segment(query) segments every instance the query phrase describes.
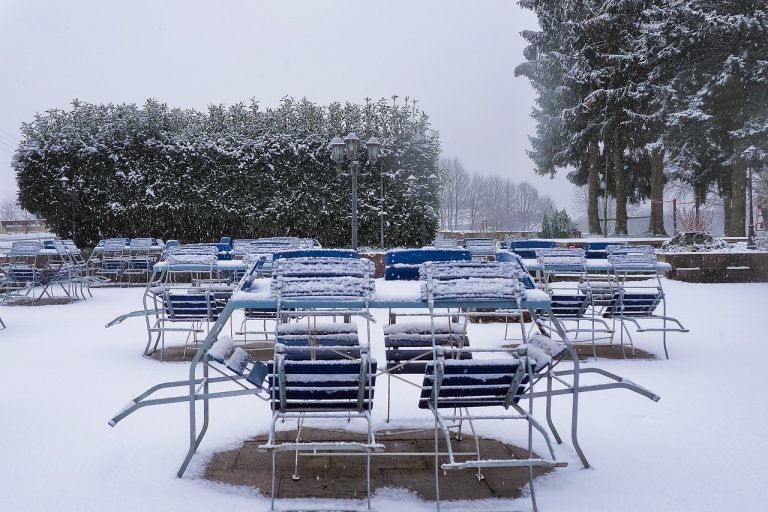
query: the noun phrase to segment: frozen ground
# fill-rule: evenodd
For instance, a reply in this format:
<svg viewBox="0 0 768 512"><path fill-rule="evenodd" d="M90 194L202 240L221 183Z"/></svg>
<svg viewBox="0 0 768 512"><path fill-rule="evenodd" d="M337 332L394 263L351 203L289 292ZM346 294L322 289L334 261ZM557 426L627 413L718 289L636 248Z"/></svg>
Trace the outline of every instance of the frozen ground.
<svg viewBox="0 0 768 512"><path fill-rule="evenodd" d="M0 313L9 328L0 331L0 343L5 362L0 378L0 511L114 511L267 510L269 502L251 490L216 485L198 478L207 457L267 429L267 405L251 396L214 401L211 428L184 479L174 475L188 445L186 405L147 408L130 416L113 429L106 421L135 395L157 382L186 378L187 364L159 363L140 356L146 338L142 319L133 319L106 330L104 324L119 314L140 307L141 289L97 289L92 300L69 305L33 307L0 307ZM766 341L768 284L693 284L665 281L671 309L692 332L670 335L671 361L599 361L599 365L648 387L663 397L658 404L620 389L582 396L581 443L594 468L582 470L568 441L557 448L558 457L571 463L536 484L541 511L683 511L763 510L768 496L764 483L768 425L763 375L768 349ZM377 493L373 502L374 510L427 511L435 508L400 490ZM418 413L413 392L394 388L401 400L394 412L399 424L429 424L427 417ZM513 504L494 502L452 504L447 510L529 510L531 501L524 498ZM499 344L500 326L470 326L473 345ZM481 430L486 435L521 443L524 434L506 424ZM652 332L637 336L637 346L662 355L661 343ZM556 424L568 431L568 399L556 401ZM380 426L386 411L383 386L374 412ZM320 502L282 502L280 508L319 508ZM381 323L374 326L374 347L381 345ZM328 507L363 508L360 503L332 503Z"/></svg>

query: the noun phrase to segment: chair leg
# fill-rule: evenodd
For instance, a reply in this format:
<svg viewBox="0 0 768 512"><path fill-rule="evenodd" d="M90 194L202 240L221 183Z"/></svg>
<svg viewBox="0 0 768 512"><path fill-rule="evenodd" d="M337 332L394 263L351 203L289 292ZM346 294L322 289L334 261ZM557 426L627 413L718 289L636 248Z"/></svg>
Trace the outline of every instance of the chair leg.
<svg viewBox="0 0 768 512"><path fill-rule="evenodd" d="M551 413L552 397L551 393L553 388L553 378L551 374L551 366L547 375L547 386L546 409L546 419L549 427L557 443L558 444L562 444L562 440L553 422Z"/></svg>
<svg viewBox="0 0 768 512"><path fill-rule="evenodd" d="M387 424L390 420L391 404L391 375L388 371L387 376L387 415L386 420Z"/></svg>
<svg viewBox="0 0 768 512"><path fill-rule="evenodd" d="M369 511L371 508L371 453L370 448L367 453L367 466L366 470L367 484L367 507Z"/></svg>
<svg viewBox="0 0 768 512"><path fill-rule="evenodd" d="M276 451L272 449L272 470L271 493L271 505L270 510L274 511L275 500L276 480Z"/></svg>
<svg viewBox="0 0 768 512"><path fill-rule="evenodd" d="M438 429L439 427L437 417L435 417L434 440L434 461L435 493L435 497L436 511L440 512L440 502L439 479L439 472L440 468L439 461L439 438ZM447 441L449 444L450 440L447 436Z"/></svg>
<svg viewBox="0 0 768 512"><path fill-rule="evenodd" d="M294 472L292 476L292 480L297 481L301 478L298 471L299 459L299 452L297 449L295 452L295 461ZM296 443L301 442L301 433L303 425L302 418L298 418Z"/></svg>
<svg viewBox="0 0 768 512"><path fill-rule="evenodd" d="M468 417L468 421L472 434L475 444L477 459L479 461L481 460L479 439L476 432L472 421L469 417L469 413L468 409L464 409ZM486 480L481 471L481 467L478 467L476 477L480 481Z"/></svg>

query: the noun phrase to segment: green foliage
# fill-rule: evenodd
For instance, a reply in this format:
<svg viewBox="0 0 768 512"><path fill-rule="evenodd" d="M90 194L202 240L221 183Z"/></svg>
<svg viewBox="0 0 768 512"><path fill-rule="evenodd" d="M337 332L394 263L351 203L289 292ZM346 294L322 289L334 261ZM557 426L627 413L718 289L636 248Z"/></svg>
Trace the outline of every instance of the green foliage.
<svg viewBox="0 0 768 512"><path fill-rule="evenodd" d="M315 237L328 246L349 245L351 188L348 161L338 170L330 157L329 140L353 131L363 140L376 135L382 142L379 164L368 166L365 144L361 144L358 201L359 245L376 245L382 208L388 223L387 240L394 245L412 245L421 241L424 218L428 239L432 239L437 224L438 190L428 190L422 194L407 194L406 177L412 174L422 181L437 171L440 142L426 115L409 102L402 104L366 100L365 105L333 103L327 106L285 98L278 108L262 110L256 102L250 105L212 106L205 112L172 108L151 99L141 108L133 104L95 105L74 101L70 111L50 110L22 126L24 139L13 157L21 206L46 219L54 233L70 237L73 218L77 226L77 242L86 246L108 236L149 236L186 241L213 241L224 235L241 238L281 235ZM73 196L62 189L59 180L64 175L73 183L81 176L86 183L83 191ZM386 200L382 206L378 192L383 172Z"/></svg>
<svg viewBox="0 0 768 512"><path fill-rule="evenodd" d="M561 210L551 209L544 213L542 224L542 228L539 236L543 238L567 238L572 236L575 226L565 209Z"/></svg>

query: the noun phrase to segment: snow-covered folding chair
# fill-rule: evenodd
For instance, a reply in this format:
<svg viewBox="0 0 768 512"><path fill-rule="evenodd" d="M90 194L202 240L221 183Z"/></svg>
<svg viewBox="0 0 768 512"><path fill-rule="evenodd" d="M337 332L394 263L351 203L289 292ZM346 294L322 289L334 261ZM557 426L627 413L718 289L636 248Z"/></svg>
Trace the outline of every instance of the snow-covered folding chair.
<svg viewBox="0 0 768 512"><path fill-rule="evenodd" d="M273 463L273 501L275 496L275 459L277 451L296 451L294 479L298 479L298 451L362 451L368 453L368 504L370 508L370 451L384 448L375 442L370 417L375 380L376 362L369 358L371 316L369 309L370 298L374 288L374 264L371 260L348 257L327 257L333 252L321 251L322 256L278 258L273 261L273 274L270 289L275 298L278 321L286 317L298 317L306 321L308 328L279 325L276 331L276 339L285 342L276 344L275 357L270 364L270 385L273 408L273 419L268 442L260 448L272 451ZM304 420L316 418L358 418L366 420L368 432L367 442L300 442ZM360 345L355 328L343 329L339 332L327 332L333 327L321 327L325 332L317 332L317 318L325 316L353 316L362 316L366 322L366 343ZM288 418L297 419L298 436L294 442L276 443L275 431L277 422Z"/></svg>
<svg viewBox="0 0 768 512"><path fill-rule="evenodd" d="M128 267L130 260L129 252L126 238L111 238L104 241L99 257L99 267L95 274L108 278L113 282L117 282Z"/></svg>
<svg viewBox="0 0 768 512"><path fill-rule="evenodd" d="M155 262L155 258L151 254L153 243L153 238L132 238L128 249L129 253L128 262L123 274L127 276L130 284L135 276L143 276L143 285L148 280Z"/></svg>
<svg viewBox="0 0 768 512"><path fill-rule="evenodd" d="M485 467L522 467L528 469L531 495L534 511L537 507L533 483L533 467L558 467L566 464L556 460L547 431L532 417L533 401L529 401L527 410L518 405L521 395L533 393L534 372L537 365L526 357L527 345L523 344L516 349L515 357L500 359L468 359L460 355L482 352L509 352L509 348L488 349L448 348L437 344L437 334L433 326L433 341L434 359L426 364L419 407L428 409L433 413L435 421L435 465L436 507L440 510L439 476L438 467L447 470L472 468L477 470L478 480L484 479L481 469ZM527 341L526 330L522 320L522 305L525 295L525 287L519 278L522 272L518 266L507 263L428 263L423 266L422 298L428 302L432 325L435 326L435 304L447 301L463 304L466 308L477 307L481 304L507 303L502 314L514 314L519 318L523 342ZM474 424L479 420L499 420L512 419L525 421L528 428L528 457L508 460L482 459ZM468 423L475 439L476 459L460 461L454 455L449 430L457 427L459 439L464 421ZM550 459L534 457L532 444L534 428L543 436L549 450ZM480 415L470 413L470 409L493 406L512 407L516 414ZM444 436L448 452L448 462L439 465L439 431ZM468 316L484 314L466 309L464 315ZM452 409L452 414L443 413L443 409Z"/></svg>
<svg viewBox="0 0 768 512"><path fill-rule="evenodd" d="M299 360L289 357L285 346L277 344L274 359L269 361L267 382L271 399L272 417L268 441L258 448L272 453L272 468L271 509L274 510L276 494L276 457L278 452L295 452L294 480L299 480L298 467L298 453L304 451L313 452L340 452L359 451L366 454L367 505L370 510L371 452L384 450L384 446L376 442L371 420L377 364L369 355L366 347L361 348L359 358L330 360ZM339 441L325 441L319 442L295 440L284 442L277 441L277 424L287 419L298 420L299 432L306 419L342 419L346 421L357 419L365 421L368 430L365 442Z"/></svg>
<svg viewBox="0 0 768 512"><path fill-rule="evenodd" d="M515 357L496 359L468 359L445 356L457 350L436 347L436 359L426 364L419 404L419 408L431 410L435 419L435 477L437 510L440 510L439 474L437 467L443 470L477 469L477 480L483 480L482 468L528 468L530 494L534 510L537 510L534 486L534 467L548 468L565 467L567 463L556 459L553 447L546 429L533 417L530 399L527 410L518 404L520 399L533 392L533 380L536 362L527 357L525 347L515 350ZM475 422L486 421L519 420L524 422L528 430L527 456L505 459L485 459L481 456L479 443L475 430ZM449 429L452 422L468 422L475 438L475 459L459 460L460 456L455 453ZM533 450L533 430L538 431L545 441L549 454L549 458L536 457ZM438 431L442 433L447 449L447 461L439 465L439 452ZM505 409L495 414L474 414L469 411L476 408ZM470 351L465 348L462 353Z"/></svg>
<svg viewBox="0 0 768 512"><path fill-rule="evenodd" d="M585 251L581 249L555 249L541 249L537 251L542 277L539 284L541 288L549 294L551 299L551 314L555 316L562 322L576 323L575 328L564 329L566 333L573 334L572 342L579 341L580 333L589 333L595 360L597 355L595 342L598 334L603 338L611 339L613 331L606 321L600 316L596 315L590 279L586 269ZM550 312L540 312L539 319L545 321L550 319ZM587 327L582 327L581 323L586 323Z"/></svg>
<svg viewBox="0 0 768 512"><path fill-rule="evenodd" d="M536 250L542 249L555 248L556 243L552 241L538 240L517 240L511 242L510 250L519 256L524 259L536 259Z"/></svg>
<svg viewBox="0 0 768 512"><path fill-rule="evenodd" d="M137 410L149 406L204 400L206 404L204 409L206 427L208 411L207 401L211 399L249 395L253 395L265 401L269 399L264 392L264 381L267 375L267 366L259 361L252 360L248 353L240 347L236 347L231 337L223 336L216 339L202 357L202 376L191 381L187 380L166 382L153 386L133 399L108 422L113 427L120 421ZM189 393L159 398L154 398L155 393L179 388L190 389ZM216 386L217 391L212 391L211 386ZM209 376L212 370L217 376ZM230 384L222 388L221 384Z"/></svg>
<svg viewBox="0 0 768 512"><path fill-rule="evenodd" d="M221 296L228 291L231 295L231 290L226 289L218 290L206 288L188 288L180 289L175 288L164 290L162 294L162 313L156 321L150 332L156 332L160 334L159 339L161 346L161 359L162 361L165 345L165 333L175 331L188 333L187 340L192 336L193 341L197 344L197 335L207 331L211 323L217 319L226 302L226 298ZM185 342L185 353L188 344Z"/></svg>
<svg viewBox="0 0 768 512"><path fill-rule="evenodd" d="M479 260L492 260L495 256L497 248L496 241L490 238L468 238L464 240L464 247L472 253L472 259Z"/></svg>
<svg viewBox="0 0 768 512"><path fill-rule="evenodd" d="M321 249L313 248L311 249L299 249L281 250L272 254L246 255L245 260L248 261L255 257L261 258L262 263L257 267L248 266L253 272L255 268L256 273L253 277L254 279L265 272L263 268L266 264L268 258L271 261L282 259L307 258L321 258L325 257L349 259L359 259L357 251L344 249ZM269 341L269 335L274 333L274 328L270 330L267 326L267 322L277 322L276 308L246 308L244 311L244 317L239 330L236 334L245 336L244 340L247 341L247 335L252 334L262 335L266 341ZM251 321L262 321L263 330L247 330L247 323Z"/></svg>
<svg viewBox="0 0 768 512"><path fill-rule="evenodd" d="M70 267L70 278L74 295L78 295L77 290L79 286L79 295L85 300L85 290L91 297L93 296L90 290L90 285L99 280L89 276L87 263L72 240L57 240L53 240L53 246L67 263Z"/></svg>
<svg viewBox="0 0 768 512"><path fill-rule="evenodd" d="M45 287L52 273L51 269L47 267L39 256L42 248L39 242L33 241L18 241L12 243L11 249L7 254L8 264L5 268L5 274L2 287L6 300L12 297L31 294L33 303L36 299L35 294L36 288L40 286L44 287L39 297L48 292Z"/></svg>
<svg viewBox="0 0 768 512"><path fill-rule="evenodd" d="M150 355L160 347L162 360L164 353L166 332L187 332L184 349L185 355L190 338L197 345L198 335L207 331L212 323L217 319L232 294L232 287L216 285L213 280L214 264L217 260L217 252L214 246L176 246L167 250L166 258L159 272L154 271L152 280L148 283L144 296L144 306L148 337L145 355ZM181 280L188 281L193 276L208 276L208 279L199 279L208 286L195 286L185 283L176 283ZM153 347L151 341L155 339Z"/></svg>
<svg viewBox="0 0 768 512"><path fill-rule="evenodd" d="M423 375L425 366L433 358L435 345L454 348L463 348L469 346L469 340L466 334L466 322L454 322L449 319L434 322L434 327L430 321L414 321L383 326L384 338L388 395L387 404L387 420L389 422L392 402L391 389L391 382L393 378L416 387L420 385L405 378L406 375ZM467 352L453 352L459 358L471 358L471 354Z"/></svg>
<svg viewBox="0 0 768 512"><path fill-rule="evenodd" d="M579 395L584 392L621 388L630 390L655 401L659 400L658 396L626 379L596 367L583 368L562 323L553 314L549 321L562 341L556 341L540 333L529 335L523 322L519 322L522 343L516 348L523 348L528 356L537 362L534 366L535 380L547 379L547 390L526 393L520 399L546 398L546 419L552 433L558 443L562 442L551 417L551 401L554 396L568 395L572 396L571 438L575 449L584 467L590 466L580 446L577 435L579 406ZM422 284L422 298L427 301L433 321L435 304L462 303L467 307L481 307L485 304L507 303L506 313L522 317L523 305L532 297L537 302L542 301L536 296L544 292L526 287L522 281L529 275L515 266L507 263L427 263L423 271L427 281ZM588 373L602 376L607 382L586 385L581 383L581 376ZM560 369L557 364L569 359L573 369ZM526 305L535 325L538 320L535 309ZM483 315L468 310L465 315Z"/></svg>
<svg viewBox="0 0 768 512"><path fill-rule="evenodd" d="M652 248L640 246L634 246L610 252L608 256L618 288L603 309L603 317L619 321L620 339L622 350L624 352L624 333L626 332L631 347L634 352L634 344L627 323L634 324L637 332L661 332L665 356L669 359L667 344L667 332L689 332L678 320L668 315L666 299L658 269L656 256ZM663 313L659 316L654 312L660 305Z"/></svg>

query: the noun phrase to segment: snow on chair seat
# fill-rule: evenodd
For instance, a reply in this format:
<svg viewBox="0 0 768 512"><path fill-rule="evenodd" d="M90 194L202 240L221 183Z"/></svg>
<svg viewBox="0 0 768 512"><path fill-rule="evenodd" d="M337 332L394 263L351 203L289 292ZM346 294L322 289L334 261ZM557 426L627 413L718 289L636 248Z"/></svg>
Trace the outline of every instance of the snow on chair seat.
<svg viewBox="0 0 768 512"><path fill-rule="evenodd" d="M254 361L247 352L241 347L235 347L234 341L227 335L217 339L209 349L207 353L209 359L226 367L236 374L241 376L248 372L246 380L257 387L261 388L267 373L267 368L265 364L258 361Z"/></svg>

